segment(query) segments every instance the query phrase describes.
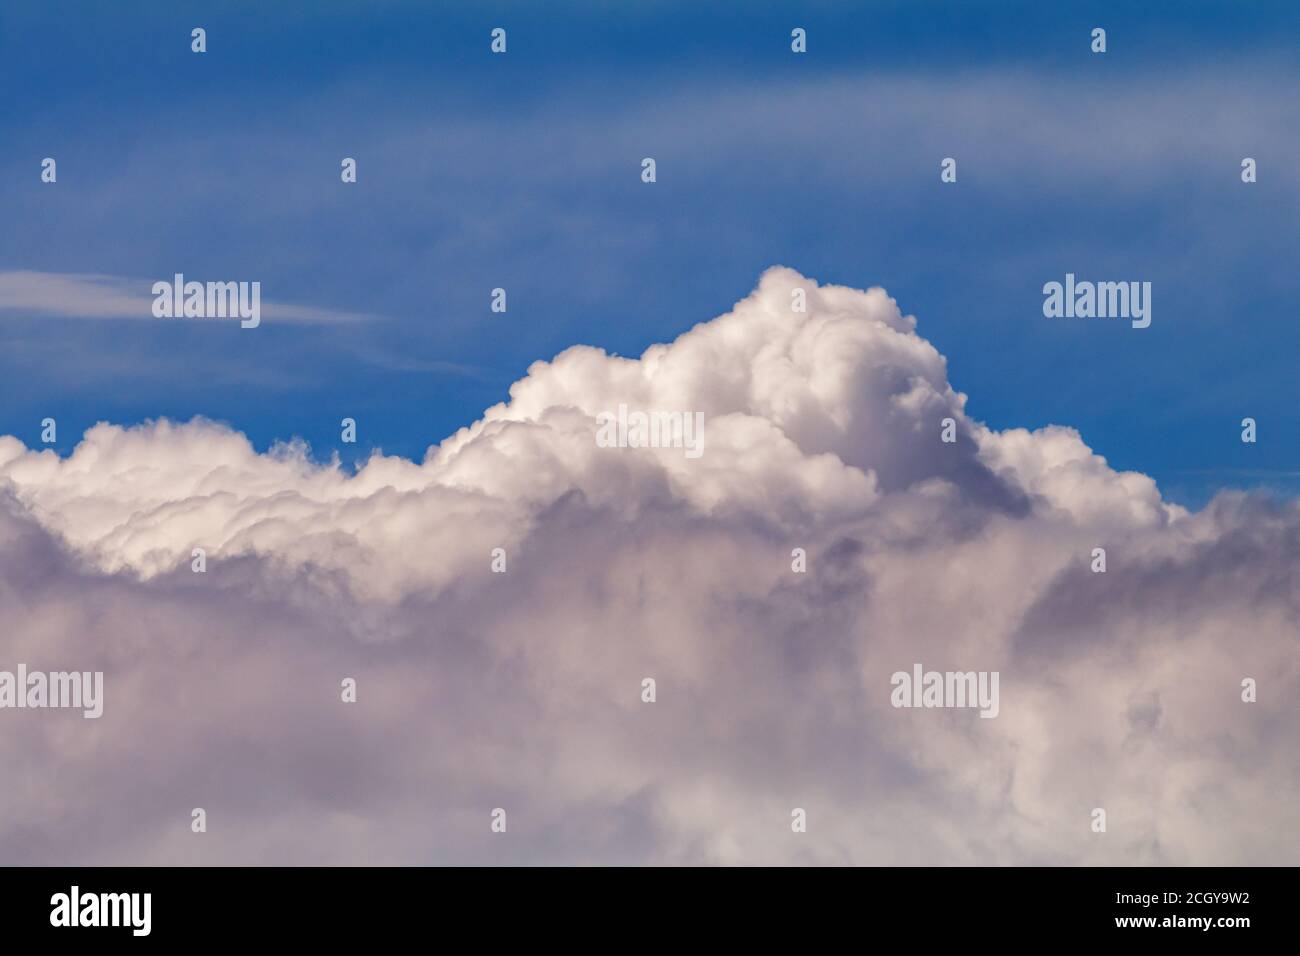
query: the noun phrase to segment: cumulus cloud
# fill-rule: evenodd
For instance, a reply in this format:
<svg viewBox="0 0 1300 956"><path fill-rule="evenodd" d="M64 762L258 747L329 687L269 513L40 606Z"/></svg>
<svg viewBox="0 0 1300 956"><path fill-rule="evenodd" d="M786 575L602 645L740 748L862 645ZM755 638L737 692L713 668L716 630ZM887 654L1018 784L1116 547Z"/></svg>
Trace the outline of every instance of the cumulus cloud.
<svg viewBox="0 0 1300 956"><path fill-rule="evenodd" d="M259 454L240 433L208 421L93 427L67 459L0 436L0 665L105 671L105 716L94 722L66 712L0 711L0 757L16 784L0 790L0 860L13 863L1175 863L1294 863L1300 858L1296 697L1300 575L1300 506L1227 493L1196 514L1165 502L1148 476L1114 471L1069 427L994 432L967 416L940 354L885 292L825 285L776 267L733 310L631 360L580 345L532 366L503 402L414 461L377 454L354 473L291 442ZM889 677L919 661L928 669L1000 672L1001 712L894 709ZM596 420L616 407L704 413L705 454L692 460L678 448L600 448ZM208 811L209 833L189 833L191 807ZM1259 680L1259 702L1241 702L1241 678ZM342 678L358 679L358 702L339 701ZM791 808L807 809L808 833L791 833ZM489 832L494 807L508 810L508 833ZM190 572L191 549L207 549L208 573ZM1108 832L1090 831L1092 808L1107 809ZM1107 573L1089 569L1095 547L1107 549ZM506 550L507 573L491 572L492 549ZM792 549L807 551L808 572L792 572ZM644 677L656 679L657 701L640 701ZM807 313L791 311L793 290L806 290ZM954 420L956 442L940 441L943 419Z"/></svg>

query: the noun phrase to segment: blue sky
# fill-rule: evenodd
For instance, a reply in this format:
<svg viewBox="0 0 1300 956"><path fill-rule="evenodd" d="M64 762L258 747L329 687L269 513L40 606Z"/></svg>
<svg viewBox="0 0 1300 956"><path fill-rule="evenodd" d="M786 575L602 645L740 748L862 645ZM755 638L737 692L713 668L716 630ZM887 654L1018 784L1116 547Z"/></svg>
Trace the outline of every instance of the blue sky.
<svg viewBox="0 0 1300 956"><path fill-rule="evenodd" d="M0 430L36 445L42 417L56 417L65 454L91 422L206 415L245 431L258 446L301 435L320 457L365 455L375 447L412 457L477 416L534 362L579 342L633 355L731 307L770 265L786 264L824 282L885 287L943 354L972 414L996 427L1071 424L1116 467L1153 474L1168 497L1198 505L1219 486L1298 490L1300 418L1295 399L1300 122L1294 40L1300 15L1293 4L750 3L228 4L51 5L19 2L0 11L0 272L95 274L148 284L166 277L260 280L265 298L362 318L259 327L0 311ZM1041 286L1064 276L1153 282L1153 326L1044 319ZM357 449L338 444L341 417L359 420ZM491 56L488 32L506 27L510 52ZM359 183L339 183L341 157L358 159ZM958 184L938 182L942 157L958 158ZM1239 421L1259 420L1259 444L1241 444ZM790 53L789 30L807 28L809 53ZM489 312L490 289L507 288L509 313ZM1091 27L1108 29L1108 53L1089 52ZM44 156L58 159L58 184L38 181ZM1259 161L1259 183L1239 181L1243 156ZM640 182L641 157L657 158L658 183ZM208 53L189 52L192 27L208 30Z"/></svg>

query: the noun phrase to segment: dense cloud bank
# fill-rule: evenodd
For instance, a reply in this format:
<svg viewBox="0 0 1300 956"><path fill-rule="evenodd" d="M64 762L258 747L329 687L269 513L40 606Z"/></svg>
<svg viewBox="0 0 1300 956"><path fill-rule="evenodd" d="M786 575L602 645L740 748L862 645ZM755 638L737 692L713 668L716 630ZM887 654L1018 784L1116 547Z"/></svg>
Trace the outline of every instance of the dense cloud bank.
<svg viewBox="0 0 1300 956"><path fill-rule="evenodd" d="M734 310L632 360L580 346L532 366L503 402L414 462L377 455L359 472L316 464L300 444L257 454L241 434L208 421L94 427L66 460L0 436L0 666L105 672L104 716L38 709L0 709L0 863L1111 863L1300 863L1297 633L1300 622L1300 506L1228 493L1195 514L1165 502L1146 475L1115 472L1068 427L994 432L966 416L942 357L884 291L825 286L777 267ZM892 673L925 669L1000 673L1000 712L891 707ZM704 450L599 447L598 417L618 408L704 413ZM208 832L191 833L193 807L207 810ZM508 811L507 833L490 832L493 808ZM340 701L343 678L357 679L357 702ZM1258 681L1258 702L1242 702L1242 679ZM807 833L791 832L794 807L807 810ZM192 549L206 549L207 572L191 571ZM1093 573L1093 548L1106 548L1107 572ZM1092 831L1093 808L1107 810L1107 832ZM806 290L807 313L792 311L793 290ZM794 548L807 552L807 572L792 571ZM641 701L645 677L656 680L656 702Z"/></svg>

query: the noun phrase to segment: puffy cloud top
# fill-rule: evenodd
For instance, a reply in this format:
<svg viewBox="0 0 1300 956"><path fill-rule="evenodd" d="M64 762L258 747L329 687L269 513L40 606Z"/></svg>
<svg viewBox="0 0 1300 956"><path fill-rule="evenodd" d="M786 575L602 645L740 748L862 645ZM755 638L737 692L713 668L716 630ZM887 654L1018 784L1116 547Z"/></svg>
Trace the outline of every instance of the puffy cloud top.
<svg viewBox="0 0 1300 956"><path fill-rule="evenodd" d="M581 345L533 366L504 402L430 451L422 465L377 454L354 476L337 465L316 466L298 442L259 455L242 435L210 421L156 422L133 428L97 424L67 460L0 436L0 480L8 479L19 502L104 570L154 576L187 563L194 546L221 556L252 554L341 571L361 593L395 599L412 590L445 586L481 560L483 542L517 543L537 513L570 493L633 518L648 502L681 505L702 516L752 522L791 532L823 531L871 513L889 493L945 494L1014 513L1027 495L1082 520L1155 527L1175 515L1146 476L1114 473L1069 429L993 433L963 416L964 398L947 384L945 361L883 290L820 286L790 269L774 267L735 309L631 360ZM691 460L676 449L627 449L612 455L594 441L600 415L621 405L644 411L704 413L707 454ZM938 439L946 416L958 423L960 441L948 446ZM444 553L438 567L411 559L431 544ZM795 290L806 298L806 313L793 308Z"/></svg>

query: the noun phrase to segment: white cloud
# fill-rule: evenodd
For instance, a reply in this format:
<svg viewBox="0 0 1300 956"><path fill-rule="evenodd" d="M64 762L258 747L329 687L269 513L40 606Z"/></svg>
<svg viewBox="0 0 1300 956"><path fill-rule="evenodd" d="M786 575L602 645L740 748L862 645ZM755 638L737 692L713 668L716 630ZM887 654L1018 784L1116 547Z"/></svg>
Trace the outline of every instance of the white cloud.
<svg viewBox="0 0 1300 956"><path fill-rule="evenodd" d="M106 670L105 717L68 726L48 714L0 712L32 733L0 735L0 761L28 767L22 786L0 793L0 857L18 862L590 862L1295 863L1300 809L1286 797L1300 779L1294 702L1300 512L1296 504L1225 495L1194 515L1163 502L1149 477L1112 471L1070 428L994 432L964 416L965 399L948 385L945 361L883 291L824 286L779 267L730 312L632 360L580 346L533 366L503 402L414 462L377 455L358 472L314 464L299 444L258 455L242 435L206 421L94 427L66 460L0 437L0 627L14 661ZM927 668L1001 671L1001 715L890 708L890 673L921 661ZM705 453L596 447L595 415L618 406L705 412ZM219 825L201 839L187 831L189 807L204 806ZM510 810L508 837L488 833L492 807ZM338 680L358 677L360 702L339 704ZM1259 703L1239 702L1241 677L1261 680ZM791 807L809 809L809 833L789 833ZM1089 810L1107 807L1111 832L1090 833ZM208 548L209 573L188 571L194 546ZM489 572L491 548L508 549L508 573ZM791 548L808 550L808 574L790 572ZM1107 574L1088 571L1095 546L1108 548ZM640 703L642 677L657 678L659 701ZM789 311L794 287L808 289L808 314ZM940 442L941 419L958 421L959 442Z"/></svg>

